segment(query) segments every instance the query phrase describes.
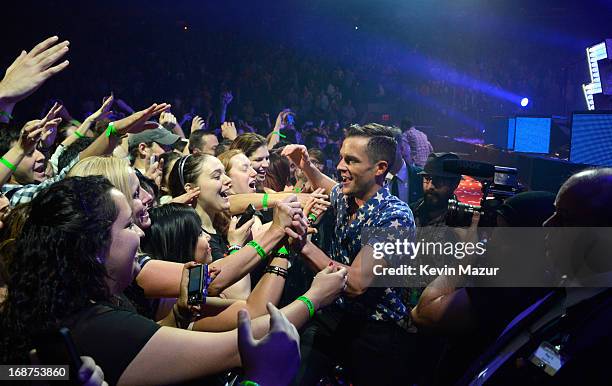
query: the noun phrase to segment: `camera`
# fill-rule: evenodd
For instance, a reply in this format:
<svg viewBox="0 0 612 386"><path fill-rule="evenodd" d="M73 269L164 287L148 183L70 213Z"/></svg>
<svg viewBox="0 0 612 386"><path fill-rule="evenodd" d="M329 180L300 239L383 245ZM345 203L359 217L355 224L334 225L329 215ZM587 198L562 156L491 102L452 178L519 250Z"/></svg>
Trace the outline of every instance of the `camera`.
<svg viewBox="0 0 612 386"><path fill-rule="evenodd" d="M200 305L205 304L208 293L208 288L210 281L209 273L207 264L200 265L190 268L189 273L188 292L187 305Z"/></svg>
<svg viewBox="0 0 612 386"><path fill-rule="evenodd" d="M451 198L448 203L448 208L445 220L447 225L451 227L465 227L470 226L474 212L478 211L481 215L478 226L483 227L495 227L497 223L497 209L503 204L506 199L524 190L518 181L518 170L514 168L493 165L488 163L462 160L449 160L443 162L443 167L445 171L471 176L481 182L482 188L482 196L480 205L473 205L459 202Z"/></svg>

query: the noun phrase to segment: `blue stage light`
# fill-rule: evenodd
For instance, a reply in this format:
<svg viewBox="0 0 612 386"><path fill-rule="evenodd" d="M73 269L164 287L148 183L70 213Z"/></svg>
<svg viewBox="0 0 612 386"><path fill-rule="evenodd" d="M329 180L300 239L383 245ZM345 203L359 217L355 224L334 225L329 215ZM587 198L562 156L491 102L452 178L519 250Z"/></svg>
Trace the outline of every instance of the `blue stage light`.
<svg viewBox="0 0 612 386"><path fill-rule="evenodd" d="M525 98L522 99L520 103L522 107L526 107L529 103L529 99L525 97Z"/></svg>

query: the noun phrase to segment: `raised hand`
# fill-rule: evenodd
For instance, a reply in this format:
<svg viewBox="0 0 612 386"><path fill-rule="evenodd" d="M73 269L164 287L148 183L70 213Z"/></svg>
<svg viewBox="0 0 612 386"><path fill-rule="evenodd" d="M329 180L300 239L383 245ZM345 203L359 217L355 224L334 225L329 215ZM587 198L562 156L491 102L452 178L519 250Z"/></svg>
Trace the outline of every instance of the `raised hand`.
<svg viewBox="0 0 612 386"><path fill-rule="evenodd" d="M295 165L301 169L305 168L310 162L308 151L304 145L291 144L284 147L283 152L282 150L281 155L289 158Z"/></svg>
<svg viewBox="0 0 612 386"><path fill-rule="evenodd" d="M172 131L177 124L177 120L175 116L171 113L168 111L163 111L160 115L159 122L163 127L170 131Z"/></svg>
<svg viewBox="0 0 612 386"><path fill-rule="evenodd" d="M237 130L235 124L232 122L223 122L221 126L221 131L222 137L233 141L237 136Z"/></svg>
<svg viewBox="0 0 612 386"><path fill-rule="evenodd" d="M205 129L205 121L199 116L195 116L192 121L191 126L191 132L194 132L198 130L202 130Z"/></svg>
<svg viewBox="0 0 612 386"><path fill-rule="evenodd" d="M119 136L121 136L130 133L135 134L148 129L157 128L157 123L151 122L149 123L145 122L152 117L159 114L169 108L170 104L163 103L161 104L154 104L146 109L136 112L129 116L120 120L113 122Z"/></svg>
<svg viewBox="0 0 612 386"><path fill-rule="evenodd" d="M23 153L28 154L33 151L40 140L44 127L40 125L41 120L34 120L26 123L23 127L21 131L20 136L17 142L17 146L18 146L22 149Z"/></svg>
<svg viewBox="0 0 612 386"><path fill-rule="evenodd" d="M87 118L95 122L107 118L111 113L111 108L113 104L114 100L114 96L111 92L111 95L107 97L103 98L103 102L100 108Z"/></svg>
<svg viewBox="0 0 612 386"><path fill-rule="evenodd" d="M288 385L292 380L297 372L300 362L299 335L295 327L272 303L268 303L267 308L270 315L270 329L267 335L260 340L255 340L252 334L250 318L247 310L241 310L238 314L238 347L246 378L261 385Z"/></svg>
<svg viewBox="0 0 612 386"><path fill-rule="evenodd" d="M232 102L233 98L232 92L230 91L226 91L228 92L224 92L221 97L221 103L226 106L230 104Z"/></svg>
<svg viewBox="0 0 612 386"><path fill-rule="evenodd" d="M231 220L229 226L227 234L228 243L231 245L237 245L244 246L251 237L251 228L254 223L255 219L252 218L241 226L242 227L236 228L239 219L235 216Z"/></svg>
<svg viewBox="0 0 612 386"><path fill-rule="evenodd" d="M160 160L153 162L155 163L150 164L146 171L145 176L151 180L154 181L158 188L161 186L161 182L163 173L163 167L164 161L165 160L161 159Z"/></svg>
<svg viewBox="0 0 612 386"><path fill-rule="evenodd" d="M282 110L278 115L275 122L274 131L279 130L285 127L286 125L286 118L289 113L288 111Z"/></svg>
<svg viewBox="0 0 612 386"><path fill-rule="evenodd" d="M186 204L195 207L195 205L200 194L200 189L201 188L197 187L196 188L190 189L185 193L172 199L171 202L175 203Z"/></svg>
<svg viewBox="0 0 612 386"><path fill-rule="evenodd" d="M36 45L30 52L23 51L7 69L4 77L0 83L0 100L5 103L16 103L24 99L40 87L47 80L54 75L60 72L68 66L69 62L66 60L59 64L52 66L69 51L69 41L64 41L58 44L58 36L53 36Z"/></svg>

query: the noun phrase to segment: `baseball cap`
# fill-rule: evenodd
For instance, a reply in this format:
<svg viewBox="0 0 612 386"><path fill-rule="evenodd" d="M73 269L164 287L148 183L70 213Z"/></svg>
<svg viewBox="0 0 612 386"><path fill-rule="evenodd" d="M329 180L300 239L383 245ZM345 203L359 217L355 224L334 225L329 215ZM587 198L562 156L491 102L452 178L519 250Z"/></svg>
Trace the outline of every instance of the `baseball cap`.
<svg viewBox="0 0 612 386"><path fill-rule="evenodd" d="M153 129L145 130L139 133L130 135L128 138L128 146L130 150L137 146L141 143L155 142L161 145L170 146L177 142L181 138L177 135L172 133L166 129L160 126L156 127L158 128Z"/></svg>

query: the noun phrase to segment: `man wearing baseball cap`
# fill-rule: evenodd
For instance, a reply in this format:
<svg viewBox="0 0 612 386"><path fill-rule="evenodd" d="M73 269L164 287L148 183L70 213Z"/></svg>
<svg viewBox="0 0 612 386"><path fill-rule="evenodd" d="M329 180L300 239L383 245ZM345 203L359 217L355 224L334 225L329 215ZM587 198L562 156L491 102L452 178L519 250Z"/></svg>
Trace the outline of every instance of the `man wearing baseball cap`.
<svg viewBox="0 0 612 386"><path fill-rule="evenodd" d="M444 226L448 205L448 200L454 197L454 192L458 186L461 180L461 175L456 174L444 171L443 162L447 160L456 160L460 158L454 153L431 153L428 157L424 167L423 171L419 173L423 178L423 189L424 197L411 205L417 227L434 226Z"/></svg>
<svg viewBox="0 0 612 386"><path fill-rule="evenodd" d="M128 136L128 144L130 159L134 168L139 171L142 175L146 175L146 173L151 161L151 157L155 157L153 162L157 162L158 156L167 151L171 151L175 143L180 140L179 136L174 134L159 125L156 129L145 130L139 133Z"/></svg>

